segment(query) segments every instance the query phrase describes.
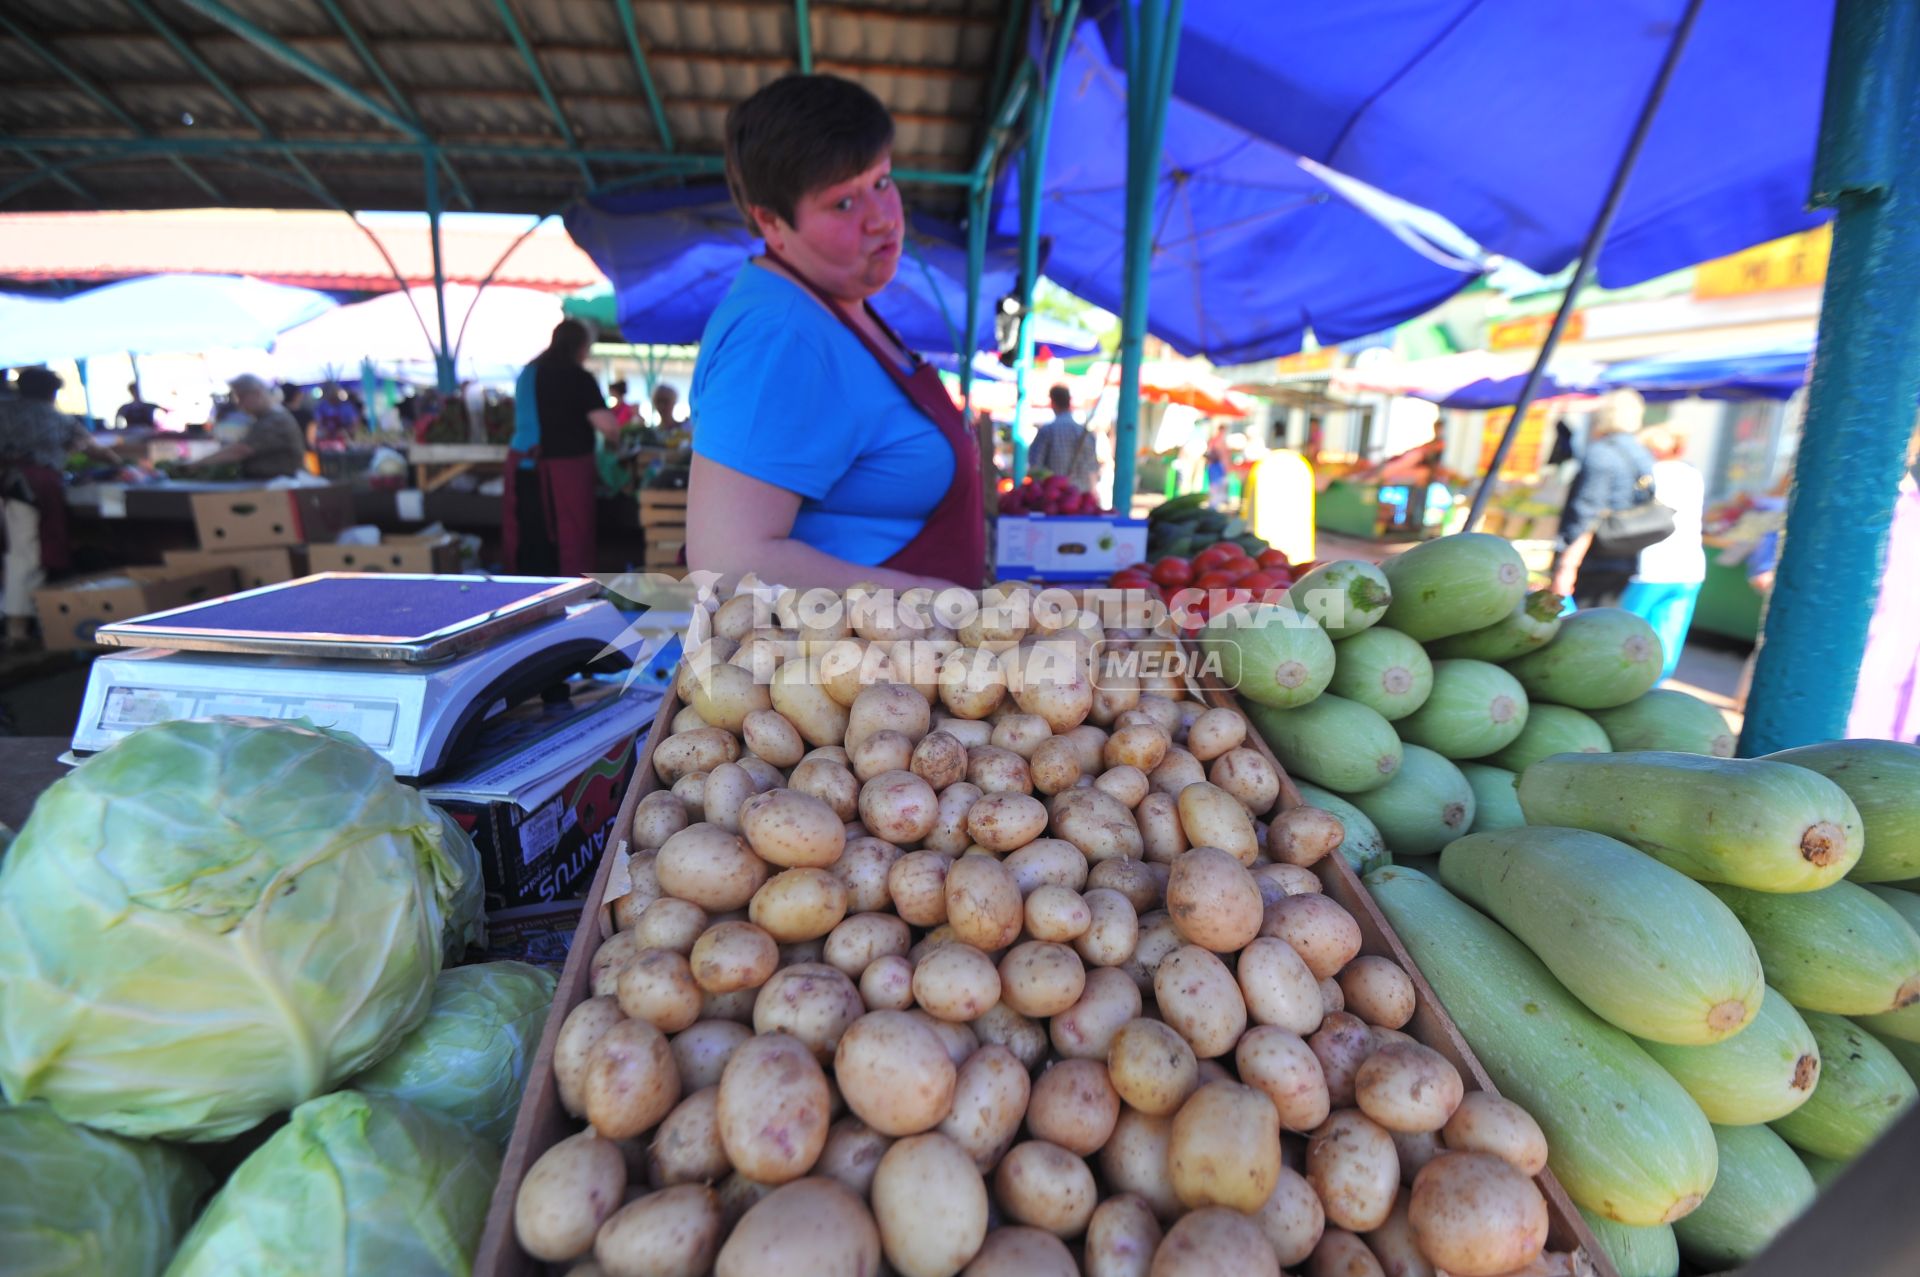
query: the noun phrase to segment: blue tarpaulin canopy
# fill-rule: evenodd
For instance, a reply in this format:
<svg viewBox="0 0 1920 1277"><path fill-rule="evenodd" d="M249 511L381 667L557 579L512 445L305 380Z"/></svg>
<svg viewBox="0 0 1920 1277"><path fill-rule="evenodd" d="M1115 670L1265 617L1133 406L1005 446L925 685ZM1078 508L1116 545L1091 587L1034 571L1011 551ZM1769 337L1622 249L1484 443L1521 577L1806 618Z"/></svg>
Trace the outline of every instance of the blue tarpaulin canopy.
<svg viewBox="0 0 1920 1277"><path fill-rule="evenodd" d="M1502 378L1483 378L1453 390L1441 393L1413 391L1411 396L1431 400L1443 409L1482 410L1514 406L1526 379L1525 373ZM1557 396L1591 394L1595 388L1575 381L1558 379L1551 375L1543 377L1537 389L1534 402Z"/></svg>
<svg viewBox="0 0 1920 1277"><path fill-rule="evenodd" d="M338 303L324 293L237 276L157 275L111 284L55 302L28 303L14 298L0 320L0 363L22 365L116 354L196 353L212 349L269 349L281 333L335 308Z"/></svg>
<svg viewBox="0 0 1920 1277"><path fill-rule="evenodd" d="M613 282L621 332L634 343L685 344L698 342L707 321L750 256L761 249L761 240L749 232L723 185L601 196L574 206L565 217L568 233ZM913 350L952 352L968 306L966 249L958 232L927 219L912 218L909 249L903 253L894 282L874 300L875 308ZM990 302L1012 289L1015 267L1010 250L990 249L982 284L982 321L975 337L975 349L995 349Z"/></svg>
<svg viewBox="0 0 1920 1277"><path fill-rule="evenodd" d="M1603 388L1625 388L1637 390L1648 400L1663 401L1692 397L1723 400L1788 399L1806 382L1812 350L1810 341L1757 351L1712 355L1678 356L1635 360L1613 365L1600 378Z"/></svg>

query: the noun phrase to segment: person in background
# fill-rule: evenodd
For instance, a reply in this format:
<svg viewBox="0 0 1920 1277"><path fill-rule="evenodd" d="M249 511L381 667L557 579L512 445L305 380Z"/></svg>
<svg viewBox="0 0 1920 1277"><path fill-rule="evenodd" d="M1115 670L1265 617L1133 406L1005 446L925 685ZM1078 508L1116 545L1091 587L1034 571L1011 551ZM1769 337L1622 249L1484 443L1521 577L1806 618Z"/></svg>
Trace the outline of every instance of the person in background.
<svg viewBox="0 0 1920 1277"><path fill-rule="evenodd" d="M311 394L306 387L291 382L280 385L282 404L311 442L313 438L312 428L316 416Z"/></svg>
<svg viewBox="0 0 1920 1277"><path fill-rule="evenodd" d="M50 573L62 571L68 566L67 513L63 474L68 456L75 450L108 464L121 463L114 453L96 443L78 421L56 410L53 402L63 380L45 368L27 368L19 374L17 396L0 401L0 505L3 509L6 541L3 592L7 647L16 649L28 646L33 614L33 595Z"/></svg>
<svg viewBox="0 0 1920 1277"><path fill-rule="evenodd" d="M1650 493L1654 459L1632 433L1635 424L1611 414L1597 424L1570 489L1559 527L1560 547L1549 586L1556 593L1573 597L1580 606L1607 606L1617 601L1638 569L1637 558L1613 559L1589 554L1596 528L1608 512L1630 509Z"/></svg>
<svg viewBox="0 0 1920 1277"><path fill-rule="evenodd" d="M1702 529L1705 501L1705 480L1697 469L1681 459L1682 446L1676 436L1662 425L1641 429L1637 439L1652 457L1653 498L1675 512L1675 530L1670 536L1640 552L1635 573L1620 599L1620 607L1646 619L1659 636L1666 656L1662 680L1672 677L1681 653L1706 572Z"/></svg>
<svg viewBox="0 0 1920 1277"><path fill-rule="evenodd" d="M671 385L660 383L654 390L651 400L659 430L668 431L677 428L680 423L677 416L679 396L678 391Z"/></svg>
<svg viewBox="0 0 1920 1277"><path fill-rule="evenodd" d="M275 391L259 377L246 373L228 382L234 406L251 419L241 440L225 446L195 463L188 469L202 470L225 464L237 464L242 478L261 479L288 476L301 472L305 466L306 438L293 417L278 401Z"/></svg>
<svg viewBox="0 0 1920 1277"><path fill-rule="evenodd" d="M336 382L329 380L322 387L314 406L314 433L317 441L346 441L360 425L360 416L346 390Z"/></svg>
<svg viewBox="0 0 1920 1277"><path fill-rule="evenodd" d="M129 401L118 409L115 418L115 429L153 428L157 423L156 418L160 410L159 405L144 400L140 394L138 381L128 384Z"/></svg>
<svg viewBox="0 0 1920 1277"><path fill-rule="evenodd" d="M1051 420L1040 426L1029 450L1028 470L1066 476L1082 491L1092 491L1098 467L1097 445L1092 432L1073 417L1071 410L1071 393L1067 385L1055 384L1048 394L1054 414Z"/></svg>
<svg viewBox="0 0 1920 1277"><path fill-rule="evenodd" d="M609 383L608 392L612 401L611 408L617 423L623 429L638 417L638 408L627 400L629 386L626 380L617 380Z"/></svg>
<svg viewBox="0 0 1920 1277"><path fill-rule="evenodd" d="M1877 602L1869 624L1867 641L1847 726L1846 736L1920 743L1920 594L1913 586L1920 578L1920 431L1917 427L1909 446L1907 472L1902 476L1893 513Z"/></svg>
<svg viewBox="0 0 1920 1277"><path fill-rule="evenodd" d="M1565 418L1560 418L1555 421L1554 428L1555 432L1554 441L1546 464L1548 468L1555 468L1567 462L1578 460L1572 428Z"/></svg>
<svg viewBox="0 0 1920 1277"><path fill-rule="evenodd" d="M1208 505L1215 510L1227 510L1230 504L1229 489L1229 478L1232 462L1232 453L1225 424L1219 424L1209 438L1206 453L1206 473L1209 495Z"/></svg>
<svg viewBox="0 0 1920 1277"><path fill-rule="evenodd" d="M595 432L615 444L621 429L586 364L593 340L591 331L579 320L565 319L554 328L548 348L523 369L516 383L514 434L507 465L516 482L508 484L503 495L503 548L512 571L530 572L527 562L542 532L553 548L554 570L564 575L586 575L594 571L596 550ZM536 539L523 539L530 527Z"/></svg>

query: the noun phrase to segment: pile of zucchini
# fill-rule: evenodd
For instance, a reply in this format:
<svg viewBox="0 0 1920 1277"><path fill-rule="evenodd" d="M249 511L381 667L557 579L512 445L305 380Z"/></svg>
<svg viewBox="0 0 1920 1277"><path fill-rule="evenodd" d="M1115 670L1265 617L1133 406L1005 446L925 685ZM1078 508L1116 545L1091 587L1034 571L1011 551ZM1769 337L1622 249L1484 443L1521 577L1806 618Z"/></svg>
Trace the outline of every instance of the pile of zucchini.
<svg viewBox="0 0 1920 1277"><path fill-rule="evenodd" d="M1190 557L1209 546L1224 541L1236 542L1251 556L1257 556L1270 547L1265 540L1252 534L1245 519L1206 507L1207 494L1197 493L1173 497L1154 509L1148 516L1147 560L1153 563L1166 556Z"/></svg>

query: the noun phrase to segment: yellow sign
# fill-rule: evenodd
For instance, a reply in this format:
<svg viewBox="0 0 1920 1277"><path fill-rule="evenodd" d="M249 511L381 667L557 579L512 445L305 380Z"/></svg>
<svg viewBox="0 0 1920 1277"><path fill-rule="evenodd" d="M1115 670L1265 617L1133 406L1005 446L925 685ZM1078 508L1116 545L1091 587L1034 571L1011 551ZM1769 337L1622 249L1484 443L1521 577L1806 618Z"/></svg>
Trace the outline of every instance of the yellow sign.
<svg viewBox="0 0 1920 1277"><path fill-rule="evenodd" d="M1548 415L1546 407L1537 403L1530 406L1526 417L1521 424L1499 476L1503 479L1532 479L1540 474L1547 454L1543 449L1548 437ZM1484 472L1512 415L1509 409L1488 411L1483 424L1482 448L1476 470Z"/></svg>
<svg viewBox="0 0 1920 1277"><path fill-rule="evenodd" d="M1714 298L1819 286L1824 282L1831 248L1831 225L1825 225L1810 231L1788 236L1697 266L1692 294L1697 298Z"/></svg>
<svg viewBox="0 0 1920 1277"><path fill-rule="evenodd" d="M1310 352L1301 352L1280 357L1276 362L1278 373L1295 373L1325 371L1335 367L1338 348L1329 346Z"/></svg>
<svg viewBox="0 0 1920 1277"><path fill-rule="evenodd" d="M1495 323L1489 331L1488 349L1496 351L1519 348L1539 348L1544 342L1554 319L1552 312ZM1561 339L1566 342L1578 342L1584 337L1584 311L1575 311L1569 318Z"/></svg>

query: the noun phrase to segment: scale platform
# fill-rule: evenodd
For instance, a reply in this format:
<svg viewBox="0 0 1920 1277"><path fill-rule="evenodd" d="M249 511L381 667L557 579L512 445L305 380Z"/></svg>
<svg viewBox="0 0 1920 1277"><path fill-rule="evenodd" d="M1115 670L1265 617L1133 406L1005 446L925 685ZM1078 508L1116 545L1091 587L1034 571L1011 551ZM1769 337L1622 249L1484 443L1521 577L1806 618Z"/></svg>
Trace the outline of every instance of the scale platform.
<svg viewBox="0 0 1920 1277"><path fill-rule="evenodd" d="M624 667L619 647L627 622L608 602L587 600L599 587L589 579L329 573L265 587L100 628L98 641L125 649L95 659L73 741L76 756L100 751L135 729L157 722L225 716L301 719L356 735L407 779L427 779L458 763L489 719L528 698L563 694L567 680L584 670Z"/></svg>

